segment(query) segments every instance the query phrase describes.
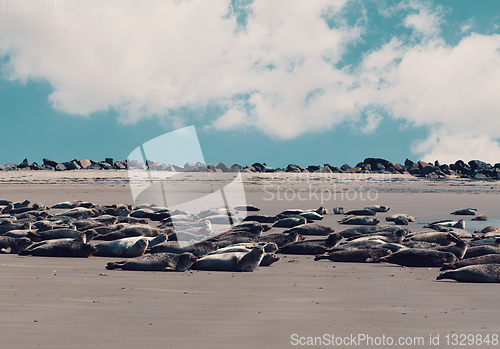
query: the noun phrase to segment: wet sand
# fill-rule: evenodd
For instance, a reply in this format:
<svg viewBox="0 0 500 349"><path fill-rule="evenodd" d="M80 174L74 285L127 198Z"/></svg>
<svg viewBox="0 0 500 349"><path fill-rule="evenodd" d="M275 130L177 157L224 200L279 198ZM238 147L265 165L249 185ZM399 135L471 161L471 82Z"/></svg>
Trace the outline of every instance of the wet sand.
<svg viewBox="0 0 500 349"><path fill-rule="evenodd" d="M251 273L189 271L182 273L138 272L104 269L106 263L117 258L93 257L82 259L0 255L0 289L2 348L194 348L253 348L257 347L290 348L302 337L368 335L375 339L391 336L396 344L399 337L423 337L423 345L393 345L400 348L421 347L447 348L446 334L500 334L498 284L470 284L434 280L439 273L438 268L404 268L388 264L337 263L329 261L314 261L313 257L280 255L282 259L268 268L262 267ZM380 217L396 213L410 213L419 220L409 226L418 231L426 221L454 218L448 214L459 208L474 207L490 215L490 221L478 223L485 227L500 219L498 183L494 182L474 182L457 179L446 181L427 181L410 177L396 177L343 181L298 181L284 180L285 175L265 175L243 174L247 201L261 208L263 213L276 214L287 208L317 208L322 202L313 196L301 201L297 190L304 188L303 195L317 187L339 194L322 203L330 211L335 205L353 209L376 203L390 206L391 210ZM48 205L67 200L87 200L100 204L133 203L125 172L107 171L76 171L74 172L34 174L30 172L0 173L0 198L44 203ZM206 185L196 175L179 180L173 187L178 194L195 196L206 191ZM338 231L350 227L337 224L339 216L329 214L321 223ZM377 195L375 202L362 198L371 188ZM223 174L210 178L224 184L231 176ZM358 342L348 347L369 348L368 342ZM439 336L439 345L431 345L429 336ZM280 201L276 189L288 194L289 201L283 194ZM470 226L470 218L466 218L466 228Z"/></svg>

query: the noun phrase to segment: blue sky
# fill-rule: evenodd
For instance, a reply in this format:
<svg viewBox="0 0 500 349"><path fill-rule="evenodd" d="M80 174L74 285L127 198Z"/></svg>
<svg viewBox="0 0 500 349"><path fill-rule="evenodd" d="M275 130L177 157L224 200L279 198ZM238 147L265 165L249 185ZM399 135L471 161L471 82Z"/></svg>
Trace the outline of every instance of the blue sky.
<svg viewBox="0 0 500 349"><path fill-rule="evenodd" d="M0 8L0 115L2 122L0 163L19 163L25 158L40 163L44 157L60 161L82 158L102 160L106 157L125 159L133 149L153 138L184 126L195 125L206 162L246 163L265 162L270 166L281 167L291 163L306 165L328 163L339 166L346 162L352 165L366 157L380 157L401 163L407 158L446 162L476 158L500 163L500 97L500 2L494 0L402 1L337 1L319 0L311 2L285 0L225 1L186 0L178 2L98 2L54 1L54 8L17 12Z"/></svg>

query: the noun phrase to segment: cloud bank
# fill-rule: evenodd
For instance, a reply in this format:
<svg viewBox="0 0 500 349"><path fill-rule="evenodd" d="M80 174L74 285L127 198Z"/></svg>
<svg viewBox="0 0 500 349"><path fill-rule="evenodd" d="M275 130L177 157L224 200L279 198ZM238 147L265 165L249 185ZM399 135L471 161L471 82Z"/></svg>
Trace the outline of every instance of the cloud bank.
<svg viewBox="0 0 500 349"><path fill-rule="evenodd" d="M499 162L500 111L500 35L486 35L462 30L462 39L454 46L447 44L441 32L446 10L424 1L405 1L393 7L383 6L364 8L363 2L344 0L317 0L309 3L299 0L210 1L202 0L146 1L58 1L51 12L0 13L0 55L10 57L2 68L4 77L14 80L47 80L54 89L48 98L54 108L65 113L85 116L98 111L117 110L122 122L135 123L144 118L161 117L178 125L196 122L220 131L251 127L272 137L290 139L306 133L323 132L342 124L350 125L361 133L376 132L383 115L429 129L428 138L415 143L413 151L425 160L447 162L477 158L492 162ZM400 22L389 38L359 53L360 61L350 65L345 57L366 42L365 36L378 24L372 21L374 8L381 15ZM214 106L222 111L214 120L197 120L198 111ZM365 9L352 14L353 6Z"/></svg>

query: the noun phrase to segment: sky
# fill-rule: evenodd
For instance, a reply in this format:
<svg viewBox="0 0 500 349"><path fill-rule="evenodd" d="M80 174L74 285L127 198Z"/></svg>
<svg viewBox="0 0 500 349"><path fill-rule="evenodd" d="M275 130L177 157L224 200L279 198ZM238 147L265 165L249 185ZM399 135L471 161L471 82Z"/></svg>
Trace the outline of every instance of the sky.
<svg viewBox="0 0 500 349"><path fill-rule="evenodd" d="M0 1L0 163L41 162L44 157L62 162L78 158L102 160L108 156L121 161L143 143L184 126L194 125L206 163L228 162L244 165L260 162L272 167L283 167L288 164L311 165L353 165L367 157L381 157L400 164L406 159L449 162L478 159L493 163L500 161L500 0L385 1L381 0L277 0L75 1L52 0L45 2L19 2L26 5L15 7L12 1ZM25 6L46 3L37 9Z"/></svg>

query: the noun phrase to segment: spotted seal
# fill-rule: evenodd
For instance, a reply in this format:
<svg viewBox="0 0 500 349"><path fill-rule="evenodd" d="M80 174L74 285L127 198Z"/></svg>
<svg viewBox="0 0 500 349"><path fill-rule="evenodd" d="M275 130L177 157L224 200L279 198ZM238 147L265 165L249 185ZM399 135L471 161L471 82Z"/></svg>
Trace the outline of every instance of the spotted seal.
<svg viewBox="0 0 500 349"><path fill-rule="evenodd" d="M148 246L148 240L144 238L141 238L137 240L138 241L121 239L111 241L107 241L99 243L95 245L97 251L93 253L95 256L116 257L137 257L142 256L145 252Z"/></svg>
<svg viewBox="0 0 500 349"><path fill-rule="evenodd" d="M254 247L250 252L238 252L219 254L205 256L197 260L191 267L191 269L196 270L224 271L250 272L255 270L261 263L264 253L262 247Z"/></svg>
<svg viewBox="0 0 500 349"><path fill-rule="evenodd" d="M447 271L438 275L437 280L447 279L451 279L460 282L490 283L496 283L500 282L500 264L482 264L478 265L472 265L463 267L455 270Z"/></svg>
<svg viewBox="0 0 500 349"><path fill-rule="evenodd" d="M173 271L182 272L190 268L197 259L197 257L187 251L181 254L171 253L163 253L147 254L143 256L133 258L125 261L117 262L109 262L105 268L109 270L120 268L123 270L156 271Z"/></svg>
<svg viewBox="0 0 500 349"><path fill-rule="evenodd" d="M383 261L408 267L441 267L445 263L453 263L459 260L457 258L452 252L443 252L435 250L431 250L418 248L406 248L408 249L403 249L380 259L381 263Z"/></svg>

